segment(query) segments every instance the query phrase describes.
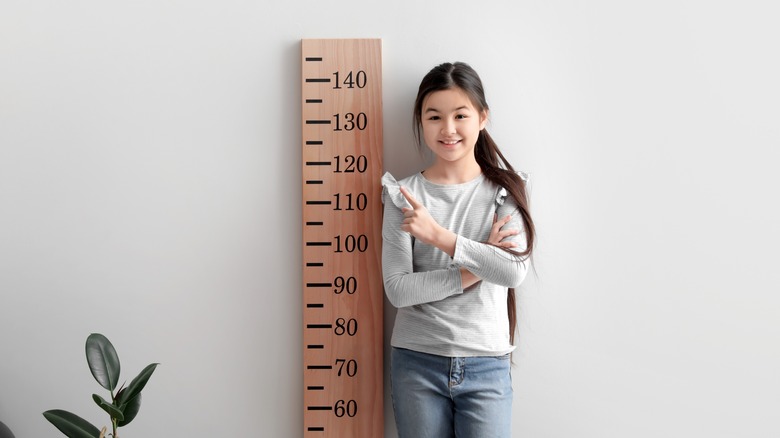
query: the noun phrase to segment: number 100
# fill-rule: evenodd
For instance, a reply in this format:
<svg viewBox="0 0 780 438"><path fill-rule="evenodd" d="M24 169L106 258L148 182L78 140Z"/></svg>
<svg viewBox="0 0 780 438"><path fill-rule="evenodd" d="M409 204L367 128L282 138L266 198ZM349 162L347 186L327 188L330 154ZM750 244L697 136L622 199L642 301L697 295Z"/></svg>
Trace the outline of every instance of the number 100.
<svg viewBox="0 0 780 438"><path fill-rule="evenodd" d="M335 236L336 246L335 253L341 253L346 252L351 253L356 251L361 252L365 252L368 248L368 239L366 235L362 234L358 236L351 235L341 236Z"/></svg>

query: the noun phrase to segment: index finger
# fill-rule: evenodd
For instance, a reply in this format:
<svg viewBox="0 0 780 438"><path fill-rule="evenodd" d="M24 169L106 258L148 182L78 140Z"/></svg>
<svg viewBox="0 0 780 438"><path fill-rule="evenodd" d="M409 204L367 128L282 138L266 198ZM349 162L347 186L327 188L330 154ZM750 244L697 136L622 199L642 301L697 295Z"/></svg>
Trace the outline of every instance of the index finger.
<svg viewBox="0 0 780 438"><path fill-rule="evenodd" d="M400 187L400 190L403 195L413 208L416 209L422 207L422 204L418 201L414 197L405 187Z"/></svg>

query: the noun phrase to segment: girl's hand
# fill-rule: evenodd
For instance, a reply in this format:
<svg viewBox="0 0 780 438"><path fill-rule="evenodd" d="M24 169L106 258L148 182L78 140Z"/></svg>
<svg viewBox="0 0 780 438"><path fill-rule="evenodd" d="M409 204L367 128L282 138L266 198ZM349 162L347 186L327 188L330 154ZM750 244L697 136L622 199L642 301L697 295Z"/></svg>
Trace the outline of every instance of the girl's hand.
<svg viewBox="0 0 780 438"><path fill-rule="evenodd" d="M437 246L436 244L443 229L430 215L428 211L423 204L418 201L405 187L401 187L400 191L413 208L403 208L404 219L400 229L409 233L417 239L427 244Z"/></svg>
<svg viewBox="0 0 780 438"><path fill-rule="evenodd" d="M511 220L511 214L499 220L495 215L494 217L494 222L491 228L491 231L487 243L503 248L514 248L518 246L516 242L508 241L504 242L503 240L508 237L513 236L518 234L518 230L512 229L504 230L500 229Z"/></svg>

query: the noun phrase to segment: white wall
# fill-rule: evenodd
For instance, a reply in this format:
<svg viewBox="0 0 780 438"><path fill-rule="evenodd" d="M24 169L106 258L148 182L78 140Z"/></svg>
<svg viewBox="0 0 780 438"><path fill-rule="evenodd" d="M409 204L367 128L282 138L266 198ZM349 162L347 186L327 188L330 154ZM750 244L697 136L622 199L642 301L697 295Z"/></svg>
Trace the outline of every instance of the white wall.
<svg viewBox="0 0 780 438"><path fill-rule="evenodd" d="M88 332L101 331L116 344L128 379L149 362L162 362L145 391L144 407L122 437L299 437L302 424L300 254L299 39L378 36L384 39L385 166L400 177L421 167L410 136L410 108L418 80L436 62L467 60L482 74L493 110L492 132L516 166L533 174L533 210L538 226L537 274L521 290L521 333L515 371L514 432L517 437L693 437L778 436L780 333L777 184L780 108L777 8L771 1L734 2L694 0L642 2L552 0L511 2L327 1L11 1L0 7L0 417L21 437L60 436L39 413L61 407L103 422L89 395L99 390L86 368L82 347ZM395 436L388 400L387 437Z"/></svg>

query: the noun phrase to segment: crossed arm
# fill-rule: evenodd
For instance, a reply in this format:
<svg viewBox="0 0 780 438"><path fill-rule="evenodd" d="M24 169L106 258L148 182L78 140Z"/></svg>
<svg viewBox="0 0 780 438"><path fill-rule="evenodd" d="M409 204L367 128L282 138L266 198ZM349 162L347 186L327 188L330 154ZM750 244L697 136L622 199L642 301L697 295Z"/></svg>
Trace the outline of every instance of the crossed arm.
<svg viewBox="0 0 780 438"><path fill-rule="evenodd" d="M388 255L383 262L386 292L389 300L397 307L401 307L439 300L456 294L484 279L497 284L514 285L524 276L525 266L524 262L503 250L518 247L517 243L508 238L519 234L520 230L509 227L502 229L513 219L509 215L495 219L491 229L487 244L468 240L439 225L424 206L406 189L402 187L401 192L412 208L402 208L403 217L400 226L400 235L398 228L386 230L385 250ZM461 260L460 266L425 272L411 272L412 247L411 242L412 238L437 248L452 257L454 261ZM398 224L398 216L389 216L395 218L385 222ZM396 215L392 210L385 214ZM518 268L522 266L522 273Z"/></svg>
<svg viewBox="0 0 780 438"><path fill-rule="evenodd" d="M427 210L404 186L399 189L413 208L402 208L405 217L400 228L424 243L437 247L450 256L454 258L457 238L457 234L439 225L431 216ZM511 216L506 216L502 218L496 218L491 228L490 235L487 242L501 248L515 248L517 244L511 241L503 241L507 237L518 234L520 230L512 229L503 230L502 227L511 220ZM462 288L466 288L478 282L480 278L465 268L460 267Z"/></svg>

